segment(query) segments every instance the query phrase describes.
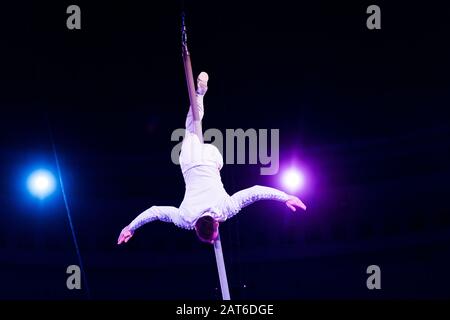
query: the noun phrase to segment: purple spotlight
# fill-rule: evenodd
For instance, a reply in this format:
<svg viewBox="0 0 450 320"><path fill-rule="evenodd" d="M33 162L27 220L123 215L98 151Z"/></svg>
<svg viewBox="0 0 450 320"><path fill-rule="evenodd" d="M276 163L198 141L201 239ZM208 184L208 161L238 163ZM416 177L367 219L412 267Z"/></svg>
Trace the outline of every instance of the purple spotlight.
<svg viewBox="0 0 450 320"><path fill-rule="evenodd" d="M294 192L299 190L303 187L304 183L304 176L301 171L296 168L290 168L283 172L282 177L282 182L285 188L289 190L290 192Z"/></svg>

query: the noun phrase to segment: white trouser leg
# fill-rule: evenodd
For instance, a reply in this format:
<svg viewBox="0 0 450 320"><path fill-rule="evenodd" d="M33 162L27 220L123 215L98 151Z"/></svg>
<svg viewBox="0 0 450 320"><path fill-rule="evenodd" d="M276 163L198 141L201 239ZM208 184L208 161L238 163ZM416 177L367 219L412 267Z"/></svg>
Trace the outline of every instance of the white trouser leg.
<svg viewBox="0 0 450 320"><path fill-rule="evenodd" d="M186 126L186 130L190 133L195 133L195 129L193 116L192 111L190 106L187 116L185 126ZM203 100L204 96L202 95L197 94L196 97L197 108L198 108L200 119L201 120L203 119L204 111L204 107Z"/></svg>

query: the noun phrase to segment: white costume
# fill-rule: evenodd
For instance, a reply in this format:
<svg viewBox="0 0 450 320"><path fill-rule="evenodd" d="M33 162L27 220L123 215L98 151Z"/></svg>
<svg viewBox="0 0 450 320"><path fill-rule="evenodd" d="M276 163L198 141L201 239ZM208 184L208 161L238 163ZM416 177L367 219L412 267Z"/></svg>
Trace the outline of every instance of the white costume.
<svg viewBox="0 0 450 320"><path fill-rule="evenodd" d="M288 200L288 195L281 191L269 187L257 186L242 190L231 196L224 189L220 175L220 170L223 165L223 158L219 151L214 145L201 143L195 132L192 112L190 108L186 120L186 131L180 154L180 164L186 187L185 196L179 208L167 206L153 206L142 213L133 220L129 226L132 231L149 222L156 220L172 222L179 227L187 229L193 229L197 220L204 215L209 215L218 221L222 222L233 216L246 206L258 200L276 200L284 202ZM204 113L203 100L203 95L197 94L197 104L201 119Z"/></svg>

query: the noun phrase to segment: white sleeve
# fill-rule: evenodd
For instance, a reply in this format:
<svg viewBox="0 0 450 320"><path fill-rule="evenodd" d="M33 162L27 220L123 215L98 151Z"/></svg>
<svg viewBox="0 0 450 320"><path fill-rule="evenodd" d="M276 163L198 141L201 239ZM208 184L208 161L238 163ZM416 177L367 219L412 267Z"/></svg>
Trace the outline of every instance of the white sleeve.
<svg viewBox="0 0 450 320"><path fill-rule="evenodd" d="M173 222L176 220L178 213L179 208L168 206L153 206L143 212L139 215L129 224L130 230L134 231L140 227L145 224L153 221L158 220L166 222Z"/></svg>
<svg viewBox="0 0 450 320"><path fill-rule="evenodd" d="M273 200L283 202L287 201L289 199L289 195L279 190L269 187L255 185L255 186L242 190L234 194L230 198L231 202L227 207L225 214L229 218L233 216L243 208L257 201L264 200Z"/></svg>

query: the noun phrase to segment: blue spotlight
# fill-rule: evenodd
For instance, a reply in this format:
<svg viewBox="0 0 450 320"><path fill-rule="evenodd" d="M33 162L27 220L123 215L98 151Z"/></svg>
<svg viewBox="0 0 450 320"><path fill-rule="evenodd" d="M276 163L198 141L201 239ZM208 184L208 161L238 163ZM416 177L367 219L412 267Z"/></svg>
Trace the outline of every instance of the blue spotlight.
<svg viewBox="0 0 450 320"><path fill-rule="evenodd" d="M56 181L54 175L49 171L45 169L40 169L31 173L27 180L27 186L30 193L37 198L42 199L48 196L54 192L56 188Z"/></svg>

